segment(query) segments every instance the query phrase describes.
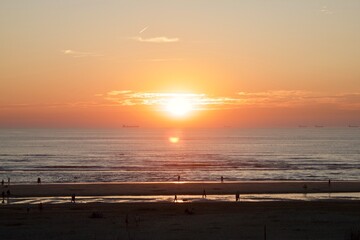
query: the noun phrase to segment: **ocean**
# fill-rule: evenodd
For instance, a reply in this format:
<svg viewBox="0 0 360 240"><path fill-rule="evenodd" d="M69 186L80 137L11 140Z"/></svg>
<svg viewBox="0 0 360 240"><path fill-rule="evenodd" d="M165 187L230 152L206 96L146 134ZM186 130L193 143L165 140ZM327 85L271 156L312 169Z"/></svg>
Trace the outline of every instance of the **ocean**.
<svg viewBox="0 0 360 240"><path fill-rule="evenodd" d="M65 182L157 182L176 181L179 174L181 181L219 181L222 175L226 181L264 180L360 180L360 128L325 128L243 129L230 128L212 129L166 129L130 128L115 129L0 129L0 179L11 178L11 182L24 183L35 183L39 176L43 182L56 183Z"/></svg>

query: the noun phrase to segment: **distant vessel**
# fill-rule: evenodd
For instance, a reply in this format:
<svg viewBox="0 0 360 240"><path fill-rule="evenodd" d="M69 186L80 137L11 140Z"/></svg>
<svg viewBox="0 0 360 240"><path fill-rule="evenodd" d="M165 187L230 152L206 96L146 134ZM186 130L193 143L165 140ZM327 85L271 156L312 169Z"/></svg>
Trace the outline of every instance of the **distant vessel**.
<svg viewBox="0 0 360 240"><path fill-rule="evenodd" d="M359 126L355 125L348 125L348 127L353 128L357 128Z"/></svg>
<svg viewBox="0 0 360 240"><path fill-rule="evenodd" d="M126 128L139 128L139 126L137 125L124 125L121 127Z"/></svg>
<svg viewBox="0 0 360 240"><path fill-rule="evenodd" d="M321 125L315 125L316 128L323 128L325 126Z"/></svg>

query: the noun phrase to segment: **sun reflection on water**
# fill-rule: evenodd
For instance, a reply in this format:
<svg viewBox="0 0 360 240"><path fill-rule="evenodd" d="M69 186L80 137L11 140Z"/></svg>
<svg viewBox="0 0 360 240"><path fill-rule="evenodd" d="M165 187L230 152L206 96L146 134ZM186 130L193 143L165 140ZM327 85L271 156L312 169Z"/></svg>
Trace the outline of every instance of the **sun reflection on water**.
<svg viewBox="0 0 360 240"><path fill-rule="evenodd" d="M169 139L168 139L170 143L178 143L180 139L178 138L180 137L169 137Z"/></svg>

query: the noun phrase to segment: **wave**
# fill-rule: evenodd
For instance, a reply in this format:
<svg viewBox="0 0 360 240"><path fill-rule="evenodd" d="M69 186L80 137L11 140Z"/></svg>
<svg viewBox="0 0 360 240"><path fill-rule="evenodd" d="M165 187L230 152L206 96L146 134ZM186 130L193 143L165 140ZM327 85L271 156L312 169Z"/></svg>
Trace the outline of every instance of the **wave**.
<svg viewBox="0 0 360 240"><path fill-rule="evenodd" d="M45 169L95 169L104 168L104 166L99 166L95 165L91 166L92 165L88 166L84 166L68 165L55 165L57 166L53 165L55 166L40 166L36 168Z"/></svg>

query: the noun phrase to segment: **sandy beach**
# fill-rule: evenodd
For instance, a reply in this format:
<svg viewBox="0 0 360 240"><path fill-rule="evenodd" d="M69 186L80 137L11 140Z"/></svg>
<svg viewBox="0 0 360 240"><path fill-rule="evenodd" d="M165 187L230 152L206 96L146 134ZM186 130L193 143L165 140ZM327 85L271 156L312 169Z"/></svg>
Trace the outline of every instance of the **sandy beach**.
<svg viewBox="0 0 360 240"><path fill-rule="evenodd" d="M1 204L0 209L0 239L12 240L19 239L75 239L79 240L86 239L217 239L264 239L265 227L267 239L325 239L349 239L351 231L358 231L360 220L359 201L325 201L237 202L233 201L223 202L212 201L180 203L168 202L98 203L69 203L53 204L44 203L41 210L38 204ZM360 192L360 182L332 182L330 186L327 182L302 182L239 182L217 183L206 182L178 183L125 183L67 184L11 185L2 189L11 189L12 198L22 197L69 196L74 193L78 196L136 195L144 196L159 194L168 195L179 194L200 195L205 188L208 195L215 194L232 194L237 191L244 193L302 193L306 191L310 193L335 192Z"/></svg>
<svg viewBox="0 0 360 240"><path fill-rule="evenodd" d="M28 212L26 206L5 205L0 208L0 239L8 240L67 239L71 240L94 239L110 240L125 239L243 239L253 240L264 239L264 228L265 224L267 239L286 240L290 239L295 240L313 239L322 240L349 239L351 231L358 229L360 220L359 202L285 202L279 203L271 202L241 203L231 202L219 203L187 203L183 204L169 203L138 203L116 204L74 204L44 205L42 211L36 206L32 206Z"/></svg>

